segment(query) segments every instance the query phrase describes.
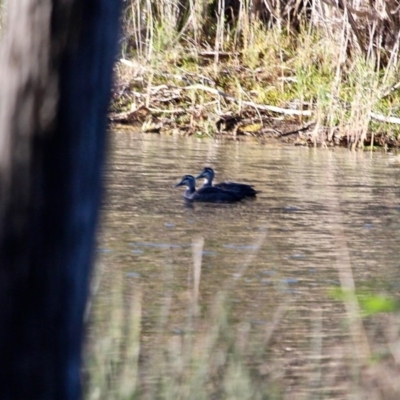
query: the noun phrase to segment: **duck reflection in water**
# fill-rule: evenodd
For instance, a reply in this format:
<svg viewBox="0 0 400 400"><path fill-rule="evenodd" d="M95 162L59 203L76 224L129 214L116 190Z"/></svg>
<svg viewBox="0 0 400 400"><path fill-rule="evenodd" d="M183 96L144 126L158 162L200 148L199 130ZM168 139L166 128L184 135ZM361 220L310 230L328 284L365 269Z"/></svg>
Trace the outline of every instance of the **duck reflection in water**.
<svg viewBox="0 0 400 400"><path fill-rule="evenodd" d="M230 182L223 182L213 185L212 184L215 174L213 169L209 167L205 167L201 173L201 174L196 177L196 179L204 178L204 183L201 189L213 187L214 188L222 189L226 191L232 192L242 197L256 197L256 193L260 193L254 189L252 185L242 183Z"/></svg>
<svg viewBox="0 0 400 400"><path fill-rule="evenodd" d="M184 194L184 198L189 201L219 203L228 203L237 202L243 199L245 196L241 194L232 191L228 191L218 187L210 186L203 187L197 190L195 186L195 178L191 175L185 175L179 183L175 185L175 187L186 186L187 188Z"/></svg>

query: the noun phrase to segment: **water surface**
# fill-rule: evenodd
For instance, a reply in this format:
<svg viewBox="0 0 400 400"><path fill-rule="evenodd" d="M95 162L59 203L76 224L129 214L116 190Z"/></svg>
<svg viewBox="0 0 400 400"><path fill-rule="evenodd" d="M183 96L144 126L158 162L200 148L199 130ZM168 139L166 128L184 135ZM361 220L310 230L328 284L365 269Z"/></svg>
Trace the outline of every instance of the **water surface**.
<svg viewBox="0 0 400 400"><path fill-rule="evenodd" d="M399 169L389 166L387 154L318 149L135 134L123 131L114 133L109 165L106 172L107 192L104 208L99 263L94 282L95 297L91 306L92 318L91 343L99 363L124 363L126 349L133 338L127 332L136 332L140 348L130 361L139 367L128 372L126 365L112 375L112 379L131 374L136 376L127 380L142 389L140 398L154 398L159 378L152 367L156 361L166 363L162 353L189 332L210 331L210 326L200 321L216 309L218 296L223 292L229 305L229 330L239 337L246 331L245 347L240 351L250 371L264 386L265 393L278 392L277 398L294 399L325 398L357 398L368 386L363 385L361 364L375 354L374 339L377 331L387 328L360 318L360 304L350 295L343 300L335 298L331 291L338 287L344 293L360 292L378 294L396 298L400 288L398 245L400 237ZM189 208L182 199L184 188L172 188L186 174L198 175L205 166L213 166L217 180L234 180L253 184L261 192L255 201L248 200L235 204L196 204ZM113 330L118 331L119 351L107 343ZM141 323L132 329L132 313ZM103 398L101 392L109 389L100 388L92 398ZM225 394L216 398L234 398ZM119 354L109 355L110 348Z"/></svg>

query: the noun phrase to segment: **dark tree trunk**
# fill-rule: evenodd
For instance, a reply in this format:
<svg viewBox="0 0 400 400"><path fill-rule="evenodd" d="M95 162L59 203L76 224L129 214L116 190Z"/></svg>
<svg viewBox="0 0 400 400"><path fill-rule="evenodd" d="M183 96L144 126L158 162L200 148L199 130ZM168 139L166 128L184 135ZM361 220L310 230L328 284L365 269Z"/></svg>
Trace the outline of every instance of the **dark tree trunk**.
<svg viewBox="0 0 400 400"><path fill-rule="evenodd" d="M104 161L106 114L110 92L112 69L118 36L119 0L9 0L7 10L7 22L0 52L0 253L0 395L2 399L77 399L80 395L81 350L83 335L83 318L88 292L88 282L93 255L94 239L101 192L101 173Z"/></svg>

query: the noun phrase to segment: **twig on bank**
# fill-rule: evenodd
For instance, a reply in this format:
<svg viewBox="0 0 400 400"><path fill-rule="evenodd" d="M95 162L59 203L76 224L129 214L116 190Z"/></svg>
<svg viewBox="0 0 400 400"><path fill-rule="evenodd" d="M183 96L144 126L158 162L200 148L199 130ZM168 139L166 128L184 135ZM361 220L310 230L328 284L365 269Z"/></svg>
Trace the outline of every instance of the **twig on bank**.
<svg viewBox="0 0 400 400"><path fill-rule="evenodd" d="M220 59L223 58L227 58L237 56L241 53L237 52L223 52L209 51L202 51L204 52L199 52L198 55L205 58L214 58L217 54Z"/></svg>
<svg viewBox="0 0 400 400"><path fill-rule="evenodd" d="M309 110L301 110L287 109L279 107L267 105L262 105L249 101L242 101L241 104L245 105L261 110L270 111L290 115L312 116L312 112ZM187 90L201 90L216 94L233 101L237 102L238 100L234 97L224 92L217 89L211 88L204 85L197 84L189 86L181 88Z"/></svg>
<svg viewBox="0 0 400 400"><path fill-rule="evenodd" d="M387 97L400 88L400 82L397 82L397 83L391 86L380 98L381 99L385 99L383 98Z"/></svg>
<svg viewBox="0 0 400 400"><path fill-rule="evenodd" d="M268 111L281 114L296 116L313 116L313 110L304 110L290 109L269 105L255 103L251 101L242 101L231 95L218 89L202 84L195 84L183 87L163 84L156 86L151 86L151 80L150 78L146 93L132 92L133 95L137 97L145 97L146 101L147 109L151 112L170 114L186 112L180 108L173 110L165 110L153 108L150 108L150 97L153 97L161 91L166 91L171 90L170 97L160 99L156 99L161 103L167 103L171 101L179 100L180 94L183 90L200 90L205 91L243 105L251 107L258 111ZM371 118L377 121L393 124L400 124L400 117L382 115L371 111L369 114ZM135 112L131 112L127 113L117 113L113 115L112 119L121 120L125 120L128 113L131 118L135 115ZM400 87L400 82L397 82L383 96L384 97ZM128 60L121 59L120 62L131 67L136 65ZM284 133L281 136L288 136L300 132L296 130L292 132ZM301 130L307 129L309 128L301 128ZM185 78L180 77L182 81Z"/></svg>
<svg viewBox="0 0 400 400"><path fill-rule="evenodd" d="M177 113L184 113L188 111L182 108L172 109L173 110L169 109L166 110L154 108L149 108L149 111L156 113L172 114Z"/></svg>
<svg viewBox="0 0 400 400"><path fill-rule="evenodd" d="M288 132L281 133L279 136L282 137L290 136L291 135L297 134L299 133L307 130L314 125L317 122L313 121L311 123L307 124L304 126L298 129Z"/></svg>
<svg viewBox="0 0 400 400"><path fill-rule="evenodd" d="M372 118L379 121L384 122L396 124L400 124L400 119L399 117L387 116L380 114L372 112L370 112L370 114L371 118Z"/></svg>
<svg viewBox="0 0 400 400"><path fill-rule="evenodd" d="M303 110L287 109L279 107L268 105L262 105L249 101L242 101L241 104L253 107L259 110L265 110L288 115L292 115L311 116L313 111L307 110ZM197 84L189 86L184 87L181 89L190 90L202 90L207 91L211 93L216 94L233 101L238 101L236 98L220 90L208 87L208 86ZM392 123L396 124L400 124L400 117L385 116L374 112L370 112L371 119L372 118L382 122ZM291 133L287 133L288 136Z"/></svg>

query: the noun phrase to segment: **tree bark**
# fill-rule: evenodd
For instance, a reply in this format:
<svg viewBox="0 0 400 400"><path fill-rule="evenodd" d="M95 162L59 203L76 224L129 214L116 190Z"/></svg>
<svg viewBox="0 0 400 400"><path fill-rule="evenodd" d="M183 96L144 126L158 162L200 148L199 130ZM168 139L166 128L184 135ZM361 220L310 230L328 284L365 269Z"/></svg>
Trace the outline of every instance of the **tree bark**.
<svg viewBox="0 0 400 400"><path fill-rule="evenodd" d="M104 164L106 115L110 93L112 69L117 44L120 0L10 0L7 5L7 18L0 51L0 354L0 387L2 399L76 399L80 397L80 374L83 333L83 317L87 298L101 190L101 172Z"/></svg>

